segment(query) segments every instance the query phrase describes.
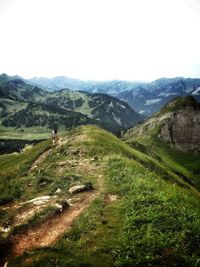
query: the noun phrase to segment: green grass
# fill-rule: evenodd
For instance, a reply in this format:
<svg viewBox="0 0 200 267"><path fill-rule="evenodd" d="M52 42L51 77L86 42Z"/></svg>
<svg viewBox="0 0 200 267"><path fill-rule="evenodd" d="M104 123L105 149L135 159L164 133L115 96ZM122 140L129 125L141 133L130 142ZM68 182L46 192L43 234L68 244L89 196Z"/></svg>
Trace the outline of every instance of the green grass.
<svg viewBox="0 0 200 267"><path fill-rule="evenodd" d="M173 169L169 168L157 159L147 155L131 147L122 141L120 143L118 138L107 132L92 126L90 128L86 128L86 132L94 141L87 143L87 147L90 147L92 151L91 156L94 156L100 154L106 155L108 153L120 154L126 157L134 159L140 162L144 166L150 170L157 172L162 178L178 184L184 187L191 187L190 185L173 172ZM194 191L196 191L194 187Z"/></svg>
<svg viewBox="0 0 200 267"><path fill-rule="evenodd" d="M119 266L175 266L175 262L181 264L181 266L193 266L199 258L198 230L197 227L200 221L200 213L198 201L191 193L180 188L172 185L160 179L156 173L149 173L149 171L129 160L118 157L113 159L109 162L110 170L110 176L115 187L114 191L124 196L124 222L122 231L119 238L121 240L116 261ZM187 253L191 254L191 259L186 258ZM191 242L187 243L190 235Z"/></svg>
<svg viewBox="0 0 200 267"><path fill-rule="evenodd" d="M46 139L50 138L51 134L51 130L43 127L38 127L22 128L18 129L11 127L6 127L0 126L0 139L16 139L31 140L35 140Z"/></svg>
<svg viewBox="0 0 200 267"><path fill-rule="evenodd" d="M128 142L132 147L136 147L140 150L155 158L160 162L171 169L175 173L180 176L184 179L192 184L199 190L200 188L200 158L198 154L187 152L183 152L176 150L172 148L166 143L154 135L150 138L146 138L138 137L128 140Z"/></svg>
<svg viewBox="0 0 200 267"><path fill-rule="evenodd" d="M52 141L48 140L37 144L31 149L25 151L21 153L2 155L0 157L0 163L1 167L0 172L0 203L3 204L7 202L13 201L15 199L20 197L23 191L23 180L22 178L27 175L28 170L30 169L31 165L39 156L41 154L46 150L48 150L51 146L51 142Z"/></svg>
<svg viewBox="0 0 200 267"><path fill-rule="evenodd" d="M38 173L43 169L42 177L47 177L51 172L51 179L57 173L57 160L71 159L70 149L74 149L73 157L80 148L85 149L84 158L97 157L96 164L100 167L96 173L102 175L103 191L73 225L70 231L66 233L54 246L34 250L10 261L8 266L23 267L21 266L38 267L56 266L63 267L76 267L80 266L111 267L116 266L120 267L145 266L179 266L198 267L200 262L200 244L199 240L200 226L200 210L199 197L189 186L186 188L178 186L178 176L169 171L167 167L155 160L129 146L109 133L93 126L76 128L65 135L69 138L73 138L71 142L56 149L46 158L37 171L33 172L33 176L39 179ZM107 194L117 194L118 200L111 202L106 202ZM79 172L79 179L98 179L91 176ZM61 175L67 175L66 170L57 175L57 184L62 183ZM74 175L78 175L78 169L74 169ZM87 136L84 142L81 136ZM184 181L182 185L188 185Z"/></svg>
<svg viewBox="0 0 200 267"><path fill-rule="evenodd" d="M162 179L159 173L143 166L140 162L133 158L130 148L119 140L111 135L107 134L107 144L103 137L106 137L106 132L100 130L92 127L79 129L73 134L88 133L93 140L82 143L82 147L86 147L89 155L99 157L99 164L103 164L102 174L104 178L105 190L80 217L74 224L69 232L65 234L57 244L51 248L38 249L14 260L9 266L23 266L24 260L29 260L25 266L33 267L56 266L62 267L93 266L98 267L102 266L109 267L116 266L120 267L145 266L198 266L200 259L200 245L199 241L200 225L200 210L199 197L191 191L178 186ZM104 197L108 194L117 194L119 199L107 204ZM101 135L101 143L98 142Z"/></svg>

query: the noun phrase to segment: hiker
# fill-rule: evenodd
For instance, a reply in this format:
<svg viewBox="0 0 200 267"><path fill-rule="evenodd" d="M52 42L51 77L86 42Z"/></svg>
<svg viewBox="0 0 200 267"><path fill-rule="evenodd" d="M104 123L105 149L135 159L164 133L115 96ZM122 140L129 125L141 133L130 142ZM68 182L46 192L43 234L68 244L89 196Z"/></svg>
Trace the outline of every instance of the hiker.
<svg viewBox="0 0 200 267"><path fill-rule="evenodd" d="M57 129L55 128L52 132L52 139L53 145L56 145L58 138L57 133Z"/></svg>

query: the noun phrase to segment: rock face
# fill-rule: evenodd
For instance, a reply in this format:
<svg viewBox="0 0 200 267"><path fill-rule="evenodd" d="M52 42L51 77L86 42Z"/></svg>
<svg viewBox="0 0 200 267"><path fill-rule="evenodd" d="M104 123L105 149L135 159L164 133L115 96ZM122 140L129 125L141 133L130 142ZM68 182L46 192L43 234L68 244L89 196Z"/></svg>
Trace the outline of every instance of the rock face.
<svg viewBox="0 0 200 267"><path fill-rule="evenodd" d="M161 128L160 135L161 138L168 142L174 147L181 150L188 151L200 152L200 108L188 105L182 108L172 112L170 117L166 120Z"/></svg>

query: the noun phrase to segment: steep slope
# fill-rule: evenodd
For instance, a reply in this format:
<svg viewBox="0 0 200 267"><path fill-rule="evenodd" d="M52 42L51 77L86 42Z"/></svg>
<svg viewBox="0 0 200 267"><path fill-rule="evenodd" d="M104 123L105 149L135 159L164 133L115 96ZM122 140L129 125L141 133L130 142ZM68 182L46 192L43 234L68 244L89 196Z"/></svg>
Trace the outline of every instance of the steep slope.
<svg viewBox="0 0 200 267"><path fill-rule="evenodd" d="M175 147L182 150L188 150L193 151L200 152L200 138L199 140L200 132L200 104L192 97L188 96L188 97L177 99L173 101L161 110L161 113L165 114L169 111L171 113L170 117L161 128L160 137Z"/></svg>
<svg viewBox="0 0 200 267"><path fill-rule="evenodd" d="M130 125L133 125L144 119L144 116L137 113L128 106L128 104L115 98L105 94L92 94L84 92L74 92L65 89L52 94L44 102L51 105L56 105L65 108L83 113L89 115L97 120L101 120L107 123L118 126L122 128L126 128Z"/></svg>
<svg viewBox="0 0 200 267"><path fill-rule="evenodd" d="M157 131L157 135L159 132L159 137L172 146L178 149L187 151L200 151L200 142L199 138L200 132L200 103L195 100L192 96L183 97L177 98L171 101L152 117L139 126L129 130L125 135L126 137L130 134L141 135L149 135L151 131Z"/></svg>
<svg viewBox="0 0 200 267"><path fill-rule="evenodd" d="M20 126L31 127L38 126L50 128L54 125L57 125L63 129L70 128L82 124L88 124L88 123L100 125L106 129L116 132L122 129L130 127L143 119L141 115L132 110L127 104L113 97L103 94L89 94L85 92L73 92L67 89L53 93L47 92L37 87L30 85L19 79L15 79L0 85L1 111L2 126L9 127L22 127ZM22 124L23 115L26 118ZM28 106L25 102L30 104ZM14 107L16 102L16 109ZM54 111L56 114L52 115Z"/></svg>
<svg viewBox="0 0 200 267"><path fill-rule="evenodd" d="M187 96L174 99L163 107L160 112L156 113L155 115L136 127L129 129L124 135L125 140L131 145L164 162L178 173L191 180L200 188L199 172L200 162L199 154L200 148L200 105L192 96Z"/></svg>
<svg viewBox="0 0 200 267"><path fill-rule="evenodd" d="M17 155L0 156L1 168L0 190L7 193L0 196L12 202L0 208L1 215L0 219L1 231L1 254L4 258L3 262L8 261L7 267L36 266L58 266L62 267L93 266L98 267L103 266L107 267L116 266L194 266L198 264L199 252L200 210L199 195L192 186L183 181L166 167L162 166L159 162L132 148L108 132L93 126L83 126L75 129L62 135L57 146L52 148L47 141L40 144L28 151ZM88 184L88 182L93 184L93 191L87 191L71 195L67 189L75 185ZM65 208L59 210L59 205L63 207L65 202ZM9 176L9 184L4 182ZM20 163L20 167L16 166Z"/></svg>

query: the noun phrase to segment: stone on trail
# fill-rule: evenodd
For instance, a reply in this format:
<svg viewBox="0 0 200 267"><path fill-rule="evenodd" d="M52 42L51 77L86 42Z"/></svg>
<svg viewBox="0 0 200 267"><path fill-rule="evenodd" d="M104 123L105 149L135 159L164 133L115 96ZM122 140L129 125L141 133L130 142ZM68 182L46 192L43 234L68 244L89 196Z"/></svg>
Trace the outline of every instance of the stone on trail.
<svg viewBox="0 0 200 267"><path fill-rule="evenodd" d="M63 206L57 203L55 203L55 207L59 209L60 212L62 212L63 208Z"/></svg>
<svg viewBox="0 0 200 267"><path fill-rule="evenodd" d="M92 184L89 182L88 182L83 185L78 185L71 187L68 191L72 194L73 194L85 191L89 191L93 189Z"/></svg>
<svg viewBox="0 0 200 267"><path fill-rule="evenodd" d="M54 194L58 194L62 192L60 191L62 191L59 187L55 192Z"/></svg>
<svg viewBox="0 0 200 267"><path fill-rule="evenodd" d="M72 194L80 192L87 190L86 189L85 185L79 185L71 187L68 191Z"/></svg>
<svg viewBox="0 0 200 267"><path fill-rule="evenodd" d="M11 229L10 227L5 228L1 227L0 228L0 232L8 233Z"/></svg>
<svg viewBox="0 0 200 267"><path fill-rule="evenodd" d="M38 205L42 204L47 201L51 198L50 196L46 195L47 196L43 196L32 199L26 202L27 203L32 203Z"/></svg>

